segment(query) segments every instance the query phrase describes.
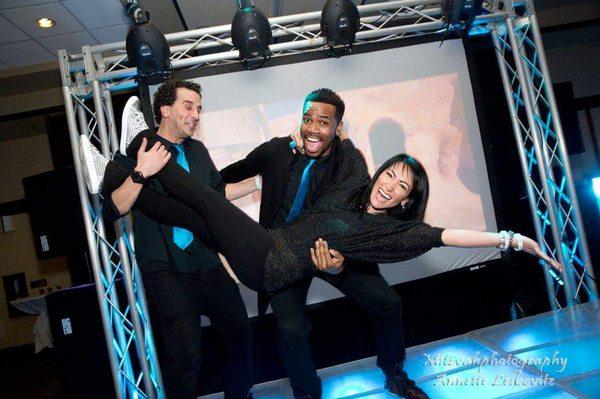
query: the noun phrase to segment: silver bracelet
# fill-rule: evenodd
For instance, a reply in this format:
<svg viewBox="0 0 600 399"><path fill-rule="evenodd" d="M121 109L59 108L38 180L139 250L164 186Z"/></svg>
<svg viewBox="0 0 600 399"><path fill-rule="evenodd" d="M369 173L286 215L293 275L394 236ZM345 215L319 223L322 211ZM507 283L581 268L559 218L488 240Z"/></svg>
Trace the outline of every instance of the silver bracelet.
<svg viewBox="0 0 600 399"><path fill-rule="evenodd" d="M514 234L512 231L507 231L503 230L498 233L499 235L500 242L497 248L503 251L505 251L511 248L511 245L513 240Z"/></svg>
<svg viewBox="0 0 600 399"><path fill-rule="evenodd" d="M503 230L498 233L500 243L495 247L503 251L507 249L508 237L508 232L504 230Z"/></svg>
<svg viewBox="0 0 600 399"><path fill-rule="evenodd" d="M256 175L255 178L255 185L257 190L261 190L262 188L262 180L261 175Z"/></svg>
<svg viewBox="0 0 600 399"><path fill-rule="evenodd" d="M515 251L519 251L523 250L524 242L524 238L521 234L517 233L515 233L513 237L516 243L516 245L514 249Z"/></svg>

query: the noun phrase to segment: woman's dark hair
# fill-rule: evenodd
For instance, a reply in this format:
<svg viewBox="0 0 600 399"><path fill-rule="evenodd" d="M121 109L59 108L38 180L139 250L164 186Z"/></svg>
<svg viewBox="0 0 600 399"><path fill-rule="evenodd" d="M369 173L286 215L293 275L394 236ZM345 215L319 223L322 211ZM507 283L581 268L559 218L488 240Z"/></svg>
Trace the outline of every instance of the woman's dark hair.
<svg viewBox="0 0 600 399"><path fill-rule="evenodd" d="M369 184L364 187L359 189L355 194L349 197L349 202L351 207L356 210L366 211L370 205L370 197L374 184L383 172L396 164L401 163L410 168L413 178L413 186L406 203L404 207L400 204L392 208L386 210L387 214L396 218L406 220L422 221L424 217L429 195L429 183L427 174L423 166L418 160L407 154L399 154L390 158L380 166L372 178Z"/></svg>
<svg viewBox="0 0 600 399"><path fill-rule="evenodd" d="M153 110L155 120L159 125L163 117L159 109L163 106L168 106L173 105L176 100L176 93L178 88L184 88L196 92L201 96L201 86L198 84L190 81L171 79L166 81L162 84L154 95Z"/></svg>

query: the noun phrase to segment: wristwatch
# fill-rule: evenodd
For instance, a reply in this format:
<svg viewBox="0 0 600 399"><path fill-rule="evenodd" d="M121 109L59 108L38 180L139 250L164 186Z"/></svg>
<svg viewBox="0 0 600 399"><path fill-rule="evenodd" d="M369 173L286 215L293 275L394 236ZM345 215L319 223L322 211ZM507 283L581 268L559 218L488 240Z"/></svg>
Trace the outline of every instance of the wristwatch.
<svg viewBox="0 0 600 399"><path fill-rule="evenodd" d="M147 180L140 171L138 171L134 169L135 170L131 170L130 175L133 182L138 184L142 184L142 185L146 184Z"/></svg>

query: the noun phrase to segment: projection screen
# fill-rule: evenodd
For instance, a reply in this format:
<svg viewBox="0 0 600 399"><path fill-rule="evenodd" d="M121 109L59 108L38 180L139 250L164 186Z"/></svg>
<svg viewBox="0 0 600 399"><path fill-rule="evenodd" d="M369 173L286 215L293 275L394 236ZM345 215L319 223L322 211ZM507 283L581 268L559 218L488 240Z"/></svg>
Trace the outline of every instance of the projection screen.
<svg viewBox="0 0 600 399"><path fill-rule="evenodd" d="M430 43L348 56L211 76L193 79L202 85L203 95L200 129L196 137L204 142L219 169L246 156L256 146L276 136L287 136L300 124L303 97L315 88L328 87L339 93L345 102L344 128L365 157L371 173L389 157L403 151L417 157L424 165L430 178L431 192L425 222L436 226L488 230L497 230L489 182L464 50L461 40L446 40L440 48L439 43ZM381 271L391 285L425 277L497 258L500 251L493 249L461 249L439 248L413 260L401 263L380 265ZM319 279L315 279L309 293L309 304L342 296L337 290ZM254 218L258 218L259 192L249 197L236 201L237 205ZM256 294L241 286L250 316L256 315Z"/></svg>

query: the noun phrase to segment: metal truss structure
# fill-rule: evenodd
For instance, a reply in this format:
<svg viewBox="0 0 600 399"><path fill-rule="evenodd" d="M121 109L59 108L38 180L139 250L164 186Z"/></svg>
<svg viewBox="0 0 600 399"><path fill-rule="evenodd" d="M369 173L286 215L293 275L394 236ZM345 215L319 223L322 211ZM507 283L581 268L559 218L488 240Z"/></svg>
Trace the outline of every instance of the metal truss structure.
<svg viewBox="0 0 600 399"><path fill-rule="evenodd" d="M126 65L125 41L106 45L84 46L81 54L68 54L63 50L59 52L65 106L90 254L117 398L163 398L164 394L139 270L135 261L129 218L114 224L116 239L110 240L102 218L102 196L88 193L80 164L79 135L87 135L108 159L118 150L118 139L110 93L136 87L136 70ZM597 299L596 287L590 277L593 273L572 180L559 119L539 31L531 0L484 1L482 10L469 25L469 35L491 34L494 42L526 184L538 242L546 253L556 258L566 266L563 278L546 273L549 300L553 309ZM442 0L400 0L360 6L361 26L355 45L424 36L443 35L461 27L448 24ZM231 45L230 24L165 35L171 47L171 63L176 70L205 68L238 62L239 52ZM325 42L320 31L320 11L270 18L275 43L270 46L273 57L325 50ZM126 297L124 304L117 292L118 281L123 281Z"/></svg>
<svg viewBox="0 0 600 399"><path fill-rule="evenodd" d="M510 10L511 17L502 25L496 25L491 33L495 44L497 58L513 124L513 129L517 143L538 241L545 253L549 254L566 266L563 280L558 279L550 270L546 275L548 294L552 309L558 309L565 301L568 306L597 299L596 287L592 279L593 271L573 182L558 112L552 88L536 16L528 8L528 3Z"/></svg>

